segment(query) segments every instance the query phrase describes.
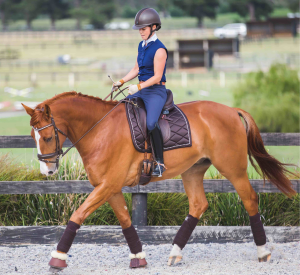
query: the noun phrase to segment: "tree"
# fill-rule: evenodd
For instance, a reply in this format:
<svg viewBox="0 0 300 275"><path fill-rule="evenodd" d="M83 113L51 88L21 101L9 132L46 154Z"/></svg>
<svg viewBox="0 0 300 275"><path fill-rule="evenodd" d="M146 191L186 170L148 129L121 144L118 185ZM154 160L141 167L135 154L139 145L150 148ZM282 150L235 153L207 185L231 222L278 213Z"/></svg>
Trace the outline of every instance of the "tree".
<svg viewBox="0 0 300 275"><path fill-rule="evenodd" d="M299 105L300 101L299 94L299 87L300 83L297 70L291 68L284 64L276 64L276 63L271 66L267 72L259 71L253 72L246 74L242 81L237 85L233 89L234 102L233 106L244 109L252 115L257 125L261 132L299 132L300 128L299 111Z"/></svg>
<svg viewBox="0 0 300 275"><path fill-rule="evenodd" d="M71 6L70 10L69 14L70 12L71 17L76 19L76 28L77 30L81 30L82 28L81 23L83 18L84 19L86 17L85 12L82 7L81 5L82 0L69 0Z"/></svg>
<svg viewBox="0 0 300 275"><path fill-rule="evenodd" d="M98 29L102 29L103 28L105 23L113 18L113 15L116 7L115 6L114 1L100 0L81 0L79 3L79 7L74 7L71 11L72 16L81 20L85 18L89 20L89 21L94 27Z"/></svg>
<svg viewBox="0 0 300 275"><path fill-rule="evenodd" d="M56 29L55 25L55 21L58 19L66 18L68 17L69 3L65 0L42 0L43 2L43 11L47 14L49 15L51 22L51 30L55 30Z"/></svg>
<svg viewBox="0 0 300 275"><path fill-rule="evenodd" d="M274 6L271 0L229 0L229 3L231 11L236 12L242 17L246 17L249 16L251 21L259 20L263 17L268 17L272 12L274 8Z"/></svg>
<svg viewBox="0 0 300 275"><path fill-rule="evenodd" d="M297 0L286 0L288 7L292 12L299 12L299 1Z"/></svg>
<svg viewBox="0 0 300 275"><path fill-rule="evenodd" d="M159 10L163 12L164 17L167 17L168 13L169 15L169 10L172 3L172 1L170 0L159 0L161 1L157 1L157 5Z"/></svg>
<svg viewBox="0 0 300 275"><path fill-rule="evenodd" d="M173 0L174 4L175 5L184 10L188 15L192 16L197 17L198 21L198 26L201 27L203 22L204 17L209 17L207 18L215 19L216 15L216 9L219 5L219 0L183 0L185 1L179 0Z"/></svg>
<svg viewBox="0 0 300 275"><path fill-rule="evenodd" d="M22 0L0 0L0 17L2 25L2 30L5 31L7 30L7 26L8 22L14 18L14 14L17 12L17 8L16 4L17 4Z"/></svg>
<svg viewBox="0 0 300 275"><path fill-rule="evenodd" d="M33 20L41 13L43 8L44 0L22 0L18 6L18 9L19 7L20 11L23 11L24 17L25 21L26 19L27 30L32 30L32 26L31 25Z"/></svg>

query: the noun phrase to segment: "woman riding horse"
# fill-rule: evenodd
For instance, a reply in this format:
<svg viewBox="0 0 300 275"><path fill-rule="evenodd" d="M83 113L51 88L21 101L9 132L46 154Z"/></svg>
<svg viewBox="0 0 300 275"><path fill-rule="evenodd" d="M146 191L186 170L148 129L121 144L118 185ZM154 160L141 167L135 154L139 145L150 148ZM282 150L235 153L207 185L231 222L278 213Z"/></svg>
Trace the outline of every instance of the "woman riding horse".
<svg viewBox="0 0 300 275"><path fill-rule="evenodd" d="M121 102L108 101L74 92L60 94L37 105L35 109L22 105L31 117L30 124L32 126L31 135L36 142L41 172L48 176L57 172L59 156L63 155L62 148L67 136L80 154L90 183L94 188L79 208L73 213L57 246L57 250L52 251L49 265L56 270L66 268L67 254L79 229L88 216L106 202L110 204L119 221L130 250L130 267L143 267L147 264L141 242L131 220L122 191L122 187L132 187L138 184L142 161L144 156L134 148L126 118L125 107ZM290 174L298 178L298 174L288 171L286 166L291 164L282 163L267 153L258 128L252 116L244 110L209 101L195 101L178 104L189 120L193 143L191 147L165 151L165 159L168 169L163 175L163 179L170 179L180 174L189 202L189 213L175 236L169 257L168 265L176 264L182 260L182 252L199 220L208 207L203 182L204 176L210 165L214 165L218 171L232 183L247 210L259 261L269 261L272 253L265 247L266 237L258 208L258 197L249 180L247 172L248 163L247 156L257 172L274 184L281 191L290 197L297 194L286 174ZM129 86L129 97L138 96L145 102L147 113L147 125L151 133L156 159L159 164L155 171L155 175L161 175L162 157L162 143L157 121L166 99L165 86L160 82L165 82L165 64L167 57L167 50L153 32L160 28L160 20L155 10L146 8L137 13L134 27L139 29L144 41L140 43L137 63L133 70L113 86L120 87L123 83L136 76L139 67L140 84ZM162 179L153 177L151 183ZM94 128L94 134L85 135ZM254 160L258 163L259 168L255 165ZM245 127L240 118L244 119Z"/></svg>
<svg viewBox="0 0 300 275"><path fill-rule="evenodd" d="M139 43L137 59L135 65L127 75L117 82L113 84L115 91L126 82L138 76L139 80L139 84L135 85L130 85L128 89L129 94L125 99L130 99L134 97L138 97L142 99L145 105L147 116L146 123L149 131L150 139L154 154L154 158L157 164L152 172L151 176L160 177L165 169L163 157L163 140L160 128L158 124L158 120L164 105L167 99L167 93L165 85L166 79L165 73L166 71L166 61L168 57L168 52L165 46L157 37L155 31L158 31L161 27L161 20L156 10L149 8L144 8L137 13L135 19L135 24L132 29L138 29L143 40Z"/></svg>

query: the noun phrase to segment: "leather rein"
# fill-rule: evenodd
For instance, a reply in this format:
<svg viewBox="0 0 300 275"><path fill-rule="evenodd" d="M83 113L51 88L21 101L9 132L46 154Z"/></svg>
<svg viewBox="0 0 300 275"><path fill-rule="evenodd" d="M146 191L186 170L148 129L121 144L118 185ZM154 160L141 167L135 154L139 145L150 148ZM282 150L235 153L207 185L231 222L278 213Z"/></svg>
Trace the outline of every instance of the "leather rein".
<svg viewBox="0 0 300 275"><path fill-rule="evenodd" d="M33 130L38 132L52 126L54 127L56 143L56 150L54 153L44 154L37 154L38 160L47 163L56 163L56 169L58 169L60 156L62 157L66 155L71 148L72 148L85 136L99 123L120 104L125 101L129 102L135 105L137 105L131 101L125 100L126 97L119 101L117 105L113 108L103 117L95 124L82 136L74 143L64 152L60 146L59 136L58 133L60 133L65 136L68 137L65 133L58 128L57 127L54 120L52 113L51 116L51 123L47 125L40 128L36 128L32 126ZM47 160L48 158L52 158L56 156L56 160L54 161ZM127 88L122 89L114 98L123 91L129 87L125 87ZM40 109L36 109L36 110L43 111L44 108Z"/></svg>

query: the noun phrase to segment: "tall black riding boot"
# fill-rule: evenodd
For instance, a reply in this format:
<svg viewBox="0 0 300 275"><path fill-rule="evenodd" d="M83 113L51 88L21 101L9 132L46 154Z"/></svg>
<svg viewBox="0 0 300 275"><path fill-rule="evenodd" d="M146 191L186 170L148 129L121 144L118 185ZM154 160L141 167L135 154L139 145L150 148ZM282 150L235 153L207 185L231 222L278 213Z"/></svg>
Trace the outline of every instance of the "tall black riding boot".
<svg viewBox="0 0 300 275"><path fill-rule="evenodd" d="M163 139L161 131L159 126L157 122L155 125L155 128L151 131L150 132L150 137L151 145L153 149L154 154L154 158L157 163L157 164L153 170L151 176L156 177L161 177L165 169L164 167L163 152Z"/></svg>

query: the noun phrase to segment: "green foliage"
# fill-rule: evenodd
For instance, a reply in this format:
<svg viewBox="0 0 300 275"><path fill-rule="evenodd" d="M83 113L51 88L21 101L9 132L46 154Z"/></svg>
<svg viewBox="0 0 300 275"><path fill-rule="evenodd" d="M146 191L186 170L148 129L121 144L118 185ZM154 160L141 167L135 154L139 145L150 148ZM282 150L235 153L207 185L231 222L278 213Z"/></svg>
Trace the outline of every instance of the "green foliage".
<svg viewBox="0 0 300 275"><path fill-rule="evenodd" d="M43 12L45 12L50 17L52 24L52 29L55 29L55 25L54 25L56 20L66 18L69 16L68 13L69 7L68 3L64 0L43 0Z"/></svg>
<svg viewBox="0 0 300 275"><path fill-rule="evenodd" d="M219 5L219 0L184 0L186 1L178 0L173 0L175 6L179 7L180 8L185 11L188 15L196 17L198 20L198 26L202 25L203 18L206 17L213 19L215 19L216 15L216 9Z"/></svg>
<svg viewBox="0 0 300 275"><path fill-rule="evenodd" d="M169 12L172 17L183 17L187 15L186 12L177 6L172 6L169 8Z"/></svg>
<svg viewBox="0 0 300 275"><path fill-rule="evenodd" d="M234 89L234 106L244 109L252 115L261 132L299 132L300 129L299 124L299 79L296 70L290 69L286 64L273 64L267 73L262 71L248 73L244 81L238 84Z"/></svg>
<svg viewBox="0 0 300 275"><path fill-rule="evenodd" d="M0 0L0 17L2 25L2 30L5 31L7 27L7 25L9 21L17 18L16 13L18 9L17 8L17 4L19 4L21 0Z"/></svg>
<svg viewBox="0 0 300 275"><path fill-rule="evenodd" d="M292 12L299 12L299 1L297 0L286 0L284 1L285 3Z"/></svg>
<svg viewBox="0 0 300 275"><path fill-rule="evenodd" d="M40 15L43 9L44 0L22 0L18 6L20 12L21 11L22 11L24 15L24 19L26 20L28 30L31 30L31 24L34 19L38 17L39 13Z"/></svg>
<svg viewBox="0 0 300 275"><path fill-rule="evenodd" d="M273 5L272 1L266 0L228 0L229 6L231 11L236 12L240 15L240 16L245 17L249 16L251 20L257 19L255 20L257 20L268 17L272 12L274 8L274 3Z"/></svg>
<svg viewBox="0 0 300 275"><path fill-rule="evenodd" d="M219 13L223 13L223 14L231 12L229 2L226 0L219 0L218 15Z"/></svg>
<svg viewBox="0 0 300 275"><path fill-rule="evenodd" d="M0 155L0 182L3 181L32 181L36 180L36 181L45 179L45 177L40 174L38 170L33 170L28 168L26 165L18 163L7 154L3 155Z"/></svg>
<svg viewBox="0 0 300 275"><path fill-rule="evenodd" d="M139 9L134 8L129 5L125 5L122 9L122 13L121 14L122 18L130 18L134 19L136 15L139 10Z"/></svg>
<svg viewBox="0 0 300 275"><path fill-rule="evenodd" d="M16 59L20 58L20 51L16 49L6 48L7 49L0 50L0 60L3 60Z"/></svg>
<svg viewBox="0 0 300 275"><path fill-rule="evenodd" d="M82 0L82 3L79 9L81 9L81 16L86 19L88 19L91 24L97 29L103 29L105 23L106 23L113 18L115 7L114 1L98 0ZM77 11L78 13L78 8Z"/></svg>

